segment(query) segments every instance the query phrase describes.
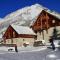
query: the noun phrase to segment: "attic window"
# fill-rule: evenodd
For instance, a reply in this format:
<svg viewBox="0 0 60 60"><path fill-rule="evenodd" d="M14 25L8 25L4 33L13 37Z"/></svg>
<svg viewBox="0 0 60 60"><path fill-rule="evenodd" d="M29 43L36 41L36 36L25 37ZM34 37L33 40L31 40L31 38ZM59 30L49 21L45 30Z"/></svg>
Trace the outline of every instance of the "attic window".
<svg viewBox="0 0 60 60"><path fill-rule="evenodd" d="M52 20L52 23L55 23L55 20Z"/></svg>
<svg viewBox="0 0 60 60"><path fill-rule="evenodd" d="M46 21L45 24L46 26Z"/></svg>
<svg viewBox="0 0 60 60"><path fill-rule="evenodd" d="M13 32L13 37L15 37L15 32Z"/></svg>

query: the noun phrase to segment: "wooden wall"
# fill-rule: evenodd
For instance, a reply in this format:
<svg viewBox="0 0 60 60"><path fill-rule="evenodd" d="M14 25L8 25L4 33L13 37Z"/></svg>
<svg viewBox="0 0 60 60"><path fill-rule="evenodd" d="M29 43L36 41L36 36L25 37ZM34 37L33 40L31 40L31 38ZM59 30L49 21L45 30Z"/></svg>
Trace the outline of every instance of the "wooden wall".
<svg viewBox="0 0 60 60"><path fill-rule="evenodd" d="M16 38L18 37L18 35L16 31L10 26L9 26L3 36L3 38L7 39Z"/></svg>
<svg viewBox="0 0 60 60"><path fill-rule="evenodd" d="M20 36L18 37L25 38L35 38L37 36L35 35L29 35L25 34L21 34L17 36Z"/></svg>
<svg viewBox="0 0 60 60"><path fill-rule="evenodd" d="M43 10L40 14L37 19L32 26L32 29L35 31L43 30L44 29L45 30L51 28L49 27L60 26L60 19L59 19L56 17Z"/></svg>

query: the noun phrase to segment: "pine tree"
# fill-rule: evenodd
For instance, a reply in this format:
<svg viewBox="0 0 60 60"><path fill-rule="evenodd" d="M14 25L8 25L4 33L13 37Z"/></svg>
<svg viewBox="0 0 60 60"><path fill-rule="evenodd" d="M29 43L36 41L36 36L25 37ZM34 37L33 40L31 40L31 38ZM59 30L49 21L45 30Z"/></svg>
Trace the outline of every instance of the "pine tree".
<svg viewBox="0 0 60 60"><path fill-rule="evenodd" d="M53 32L52 39L57 39L58 35L58 33L56 32L58 32L56 28L57 27L54 27Z"/></svg>
<svg viewBox="0 0 60 60"><path fill-rule="evenodd" d="M55 50L55 46L54 41L55 40L57 39L58 33L56 32L58 32L55 26L53 30L53 35L52 35L50 40L49 40L51 44L53 50Z"/></svg>

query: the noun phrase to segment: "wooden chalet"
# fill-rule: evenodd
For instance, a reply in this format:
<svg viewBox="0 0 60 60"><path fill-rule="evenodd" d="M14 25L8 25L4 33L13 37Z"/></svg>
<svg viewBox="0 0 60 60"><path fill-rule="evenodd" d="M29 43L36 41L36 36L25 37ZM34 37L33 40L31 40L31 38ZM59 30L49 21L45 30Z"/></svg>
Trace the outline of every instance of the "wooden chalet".
<svg viewBox="0 0 60 60"><path fill-rule="evenodd" d="M57 26L60 26L60 15L55 12L48 11L46 10L42 10L38 17L37 18L32 24L31 27L35 32L36 34L37 32L37 40L44 40L48 41L50 37L51 34L52 36L52 32L53 30L52 29Z"/></svg>
<svg viewBox="0 0 60 60"><path fill-rule="evenodd" d="M24 43L27 43L25 44L29 43L29 45L33 45L34 41L34 39L36 36L36 35L31 28L23 26L13 25L14 24L10 25L9 26L5 32L3 36L4 42L4 44L17 44L19 46L23 46Z"/></svg>

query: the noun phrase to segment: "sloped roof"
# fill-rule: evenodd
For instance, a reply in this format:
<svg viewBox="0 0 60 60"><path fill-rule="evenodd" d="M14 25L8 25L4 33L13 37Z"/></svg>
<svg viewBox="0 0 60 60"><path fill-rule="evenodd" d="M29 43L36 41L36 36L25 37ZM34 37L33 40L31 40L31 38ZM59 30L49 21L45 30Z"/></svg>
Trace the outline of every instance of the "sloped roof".
<svg viewBox="0 0 60 60"><path fill-rule="evenodd" d="M39 14L38 15L38 16L36 16L35 20L33 20L30 24L30 26L33 25L38 17L43 10L44 9L41 9Z"/></svg>
<svg viewBox="0 0 60 60"><path fill-rule="evenodd" d="M31 28L27 27L28 26L24 26L14 25L13 24L11 25L15 31L19 34L25 34L32 35L36 35Z"/></svg>
<svg viewBox="0 0 60 60"><path fill-rule="evenodd" d="M57 12L49 10L47 10L45 11L52 15L59 19L60 19L60 14Z"/></svg>
<svg viewBox="0 0 60 60"><path fill-rule="evenodd" d="M43 11L45 11L51 15L59 19L60 19L60 14L54 11L52 11L48 9L42 9L40 12L40 13L36 18L35 20L31 22L30 26L32 26L35 22L38 17L41 13Z"/></svg>

